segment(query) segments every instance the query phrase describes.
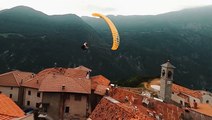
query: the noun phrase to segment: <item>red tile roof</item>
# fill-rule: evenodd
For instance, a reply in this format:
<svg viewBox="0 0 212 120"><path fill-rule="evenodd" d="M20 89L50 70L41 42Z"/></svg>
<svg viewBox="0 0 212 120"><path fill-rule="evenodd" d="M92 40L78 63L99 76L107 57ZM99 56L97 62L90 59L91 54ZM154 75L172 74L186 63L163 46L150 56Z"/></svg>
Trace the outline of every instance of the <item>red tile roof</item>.
<svg viewBox="0 0 212 120"><path fill-rule="evenodd" d="M18 117L14 117L6 115L1 115L0 113L0 120L11 120L15 118L16 118Z"/></svg>
<svg viewBox="0 0 212 120"><path fill-rule="evenodd" d="M57 74L64 74L66 70L66 68L47 68L43 70L38 73L37 75L42 76L42 75L46 75L51 73L54 74L52 73Z"/></svg>
<svg viewBox="0 0 212 120"><path fill-rule="evenodd" d="M192 110L198 112L202 114L207 115L211 117L212 117L212 106L209 104L204 104L198 103L197 109L193 109L192 107Z"/></svg>
<svg viewBox="0 0 212 120"><path fill-rule="evenodd" d="M11 120L13 118L17 118L22 117L24 116L24 112L9 98L5 95L4 94L0 94L0 120Z"/></svg>
<svg viewBox="0 0 212 120"><path fill-rule="evenodd" d="M5 86L19 86L26 81L32 78L32 74L33 75L35 74L28 72L24 72L16 70L17 71L13 71L5 73L0 75L0 85Z"/></svg>
<svg viewBox="0 0 212 120"><path fill-rule="evenodd" d="M89 117L90 119L97 120L117 120L121 119L126 120L154 120L154 118L149 117L149 116L142 113L138 113L135 108L136 107L130 106L128 106L122 103L121 103L114 99L110 97L104 97L96 107L92 113Z"/></svg>
<svg viewBox="0 0 212 120"><path fill-rule="evenodd" d="M51 73L54 74L52 73L56 74L60 74L71 77L78 77L76 78L82 77L80 78L88 76L87 75L87 71L83 70L84 69L69 68L48 68L42 71L37 74L39 76L46 75Z"/></svg>
<svg viewBox="0 0 212 120"><path fill-rule="evenodd" d="M87 74L88 74L87 71L81 70L80 69L68 68L65 72L65 74L64 75L69 77L76 78L86 78Z"/></svg>
<svg viewBox="0 0 212 120"><path fill-rule="evenodd" d="M92 70L91 69L81 65L75 68L76 69L83 70L87 72L91 72Z"/></svg>
<svg viewBox="0 0 212 120"><path fill-rule="evenodd" d="M161 114L165 120L170 120L175 119L175 120L179 119L180 114L182 113L182 109L174 105L165 103L155 100L154 99L145 97L133 92L134 91L129 91L125 89L119 88L114 88L116 89L112 89L110 95L115 99L121 102L122 103L126 102L125 100L127 95L128 99L128 101L133 105L137 106L139 113L147 114L149 113L145 111L149 111L151 114L155 111L158 115ZM145 107L142 105L142 101L145 99L147 99L154 107L150 109L150 108Z"/></svg>
<svg viewBox="0 0 212 120"><path fill-rule="evenodd" d="M95 89L94 93L100 95L105 95L106 91L106 88L107 90L108 86L101 85L97 85L96 89Z"/></svg>
<svg viewBox="0 0 212 120"><path fill-rule="evenodd" d="M79 93L90 94L91 92L91 84L90 80L83 78L75 78L67 77L63 75L48 74L42 81L41 85L40 86L39 91L46 92L66 92ZM63 91L62 86L66 86L65 87Z"/></svg>
<svg viewBox="0 0 212 120"><path fill-rule="evenodd" d="M31 79L25 82L22 86L33 88L39 89L40 86L43 80L45 80L46 76L50 75L49 74L53 75L54 74L56 76L62 76L60 75L72 78L78 78L76 79L82 78L80 79L85 79L87 75L87 72L86 71L72 68L67 68L69 69L63 68L48 68L40 72Z"/></svg>
<svg viewBox="0 0 212 120"><path fill-rule="evenodd" d="M43 80L46 76L44 75L40 76L36 75L35 77L29 80L22 84L22 86L32 88L39 89L40 86Z"/></svg>
<svg viewBox="0 0 212 120"><path fill-rule="evenodd" d="M176 93L183 93L187 95L189 95L193 97L201 99L202 95L200 91L198 91L192 90L182 86L175 84L173 84L172 87L172 91Z"/></svg>
<svg viewBox="0 0 212 120"><path fill-rule="evenodd" d="M99 75L95 76L91 77L92 84L91 82L92 86L92 90L95 90L97 86L97 85L101 85L108 86L110 82L110 80L109 80L103 76L102 75Z"/></svg>

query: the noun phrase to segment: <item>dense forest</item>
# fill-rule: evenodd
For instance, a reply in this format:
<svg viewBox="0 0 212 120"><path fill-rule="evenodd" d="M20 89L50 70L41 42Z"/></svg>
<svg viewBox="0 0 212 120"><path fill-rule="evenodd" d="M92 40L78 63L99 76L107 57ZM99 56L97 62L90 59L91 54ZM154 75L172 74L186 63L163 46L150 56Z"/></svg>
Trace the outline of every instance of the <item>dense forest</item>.
<svg viewBox="0 0 212 120"><path fill-rule="evenodd" d="M164 63L169 59L174 66L176 67L174 77L175 82L190 88L201 89L211 89L212 69L212 18L211 14L212 10L212 6L190 9L158 15L150 16L115 16L111 15L107 16L116 24L121 40L121 44L118 51L111 51L111 34L109 28L103 20L97 18L87 17L79 17L73 14L61 15L53 15L49 16L43 13L24 6L19 6L14 8L0 11L0 72L2 73L16 69L27 71L37 72L48 67L74 67L79 65L83 65L92 69L92 75L102 74L111 80L121 83L124 85L136 86L141 81L160 76L160 65ZM79 48L86 40L89 45L89 52L84 52ZM126 82L128 81L137 81L135 82Z"/></svg>

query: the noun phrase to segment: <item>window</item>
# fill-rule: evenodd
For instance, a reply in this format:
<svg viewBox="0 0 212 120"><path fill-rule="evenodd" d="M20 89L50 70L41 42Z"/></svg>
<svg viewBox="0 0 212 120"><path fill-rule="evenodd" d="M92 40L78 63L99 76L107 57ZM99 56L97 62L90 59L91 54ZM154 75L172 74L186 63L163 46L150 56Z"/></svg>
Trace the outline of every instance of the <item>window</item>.
<svg viewBox="0 0 212 120"><path fill-rule="evenodd" d="M28 91L28 95L31 95L31 91Z"/></svg>
<svg viewBox="0 0 212 120"><path fill-rule="evenodd" d="M12 98L12 94L10 94L10 98Z"/></svg>
<svg viewBox="0 0 212 120"><path fill-rule="evenodd" d="M181 100L180 99L180 104L183 105L183 101Z"/></svg>
<svg viewBox="0 0 212 120"><path fill-rule="evenodd" d="M39 108L40 104L38 103L36 103L36 108Z"/></svg>
<svg viewBox="0 0 212 120"><path fill-rule="evenodd" d="M13 87L11 87L11 90L13 90Z"/></svg>
<svg viewBox="0 0 212 120"><path fill-rule="evenodd" d="M3 91L0 91L0 95L2 92Z"/></svg>
<svg viewBox="0 0 212 120"><path fill-rule="evenodd" d="M209 100L206 100L207 105L209 102Z"/></svg>
<svg viewBox="0 0 212 120"><path fill-rule="evenodd" d="M27 101L27 105L29 106L30 105L30 101Z"/></svg>
<svg viewBox="0 0 212 120"><path fill-rule="evenodd" d="M165 70L162 71L162 76L165 76Z"/></svg>
<svg viewBox="0 0 212 120"><path fill-rule="evenodd" d="M81 101L81 95L77 95L79 94L75 95L75 101Z"/></svg>
<svg viewBox="0 0 212 120"><path fill-rule="evenodd" d="M171 93L174 94L174 92Z"/></svg>
<svg viewBox="0 0 212 120"><path fill-rule="evenodd" d="M168 73L168 78L171 78L172 76L172 72L170 70Z"/></svg>
<svg viewBox="0 0 212 120"><path fill-rule="evenodd" d="M40 92L37 92L37 97L40 97Z"/></svg>
<svg viewBox="0 0 212 120"><path fill-rule="evenodd" d="M69 107L65 107L65 113L69 113Z"/></svg>
<svg viewBox="0 0 212 120"><path fill-rule="evenodd" d="M47 106L44 106L43 110L45 110L43 111L47 113Z"/></svg>

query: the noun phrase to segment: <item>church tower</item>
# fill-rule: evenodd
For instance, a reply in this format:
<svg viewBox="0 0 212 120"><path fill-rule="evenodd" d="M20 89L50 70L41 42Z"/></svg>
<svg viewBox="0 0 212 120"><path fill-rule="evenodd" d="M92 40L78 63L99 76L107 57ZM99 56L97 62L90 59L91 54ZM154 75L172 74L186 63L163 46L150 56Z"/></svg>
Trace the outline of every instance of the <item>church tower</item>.
<svg viewBox="0 0 212 120"><path fill-rule="evenodd" d="M167 62L161 65L161 70L160 85L160 98L166 102L170 102L172 93L172 86L173 78L174 68L175 68L169 61L169 59Z"/></svg>

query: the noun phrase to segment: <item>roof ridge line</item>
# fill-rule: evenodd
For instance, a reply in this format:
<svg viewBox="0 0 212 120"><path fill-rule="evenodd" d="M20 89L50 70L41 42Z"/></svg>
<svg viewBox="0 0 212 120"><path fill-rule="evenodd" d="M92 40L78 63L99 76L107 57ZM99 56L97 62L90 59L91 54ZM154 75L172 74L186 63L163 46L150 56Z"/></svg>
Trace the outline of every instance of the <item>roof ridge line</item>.
<svg viewBox="0 0 212 120"><path fill-rule="evenodd" d="M20 86L19 82L17 80L16 75L15 77L14 73L12 73L13 77L14 77L16 82L18 85L19 86Z"/></svg>

